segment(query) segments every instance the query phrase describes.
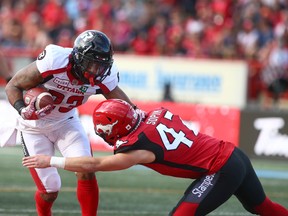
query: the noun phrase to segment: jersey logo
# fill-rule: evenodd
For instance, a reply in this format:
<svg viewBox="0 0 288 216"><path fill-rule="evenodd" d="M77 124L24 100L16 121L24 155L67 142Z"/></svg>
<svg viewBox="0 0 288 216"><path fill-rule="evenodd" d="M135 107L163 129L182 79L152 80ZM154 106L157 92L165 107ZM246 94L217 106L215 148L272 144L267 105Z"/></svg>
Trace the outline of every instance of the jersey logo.
<svg viewBox="0 0 288 216"><path fill-rule="evenodd" d="M101 125L103 124L98 124L96 125L96 129L97 133L99 131L101 131L100 133L101 135L101 132L109 135L112 133L113 126L118 123L118 119L117 121L111 124Z"/></svg>
<svg viewBox="0 0 288 216"><path fill-rule="evenodd" d="M115 146L117 148L118 148L122 145L128 142L126 141L117 140Z"/></svg>
<svg viewBox="0 0 288 216"><path fill-rule="evenodd" d="M88 86L82 86L78 89L83 93L87 92L88 88Z"/></svg>
<svg viewBox="0 0 288 216"><path fill-rule="evenodd" d="M37 59L40 60L42 60L46 55L46 50L44 50L39 54Z"/></svg>
<svg viewBox="0 0 288 216"><path fill-rule="evenodd" d="M186 202L195 203L200 203L210 192L213 188L214 186L217 182L219 178L219 173L214 173L216 174L208 175L207 175L196 181L192 188L191 187L188 194L187 192L187 194L184 201Z"/></svg>
<svg viewBox="0 0 288 216"><path fill-rule="evenodd" d="M57 77L52 81L55 83L62 86L68 86L69 84L69 80L61 79Z"/></svg>

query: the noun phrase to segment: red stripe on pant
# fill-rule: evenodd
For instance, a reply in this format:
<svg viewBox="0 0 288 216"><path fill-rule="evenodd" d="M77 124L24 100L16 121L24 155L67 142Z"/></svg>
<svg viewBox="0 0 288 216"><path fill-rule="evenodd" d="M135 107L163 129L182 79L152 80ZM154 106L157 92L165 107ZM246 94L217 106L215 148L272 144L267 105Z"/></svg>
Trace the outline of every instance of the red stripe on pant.
<svg viewBox="0 0 288 216"><path fill-rule="evenodd" d="M34 197L36 204L37 215L40 216L51 216L52 214L52 213L51 209L55 199L57 198L58 192L56 192L54 193L49 195L53 197L54 198L50 198L49 196L49 201L48 201L42 198L47 194L47 192L35 169L31 168L29 170L37 187L37 190Z"/></svg>
<svg viewBox="0 0 288 216"><path fill-rule="evenodd" d="M199 204L194 203L182 202L177 208L175 212L174 211L173 216L191 216L195 215L195 213L199 205Z"/></svg>

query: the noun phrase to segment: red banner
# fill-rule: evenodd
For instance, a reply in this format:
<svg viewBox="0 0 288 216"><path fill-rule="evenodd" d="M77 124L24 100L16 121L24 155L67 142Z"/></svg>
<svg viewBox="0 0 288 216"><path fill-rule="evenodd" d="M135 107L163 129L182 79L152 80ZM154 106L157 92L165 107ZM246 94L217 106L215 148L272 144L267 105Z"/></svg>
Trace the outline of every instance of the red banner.
<svg viewBox="0 0 288 216"><path fill-rule="evenodd" d="M217 106L198 105L186 103L160 102L149 102L133 101L141 109L147 111L151 110L158 107L165 107L175 114L180 115L183 120L188 126L200 131L201 132L220 139L226 140L232 142L237 146L239 144L240 110L236 108L233 108L225 106ZM99 101L93 98L83 105L79 107L79 114L82 116L90 117L92 122L92 115L94 108ZM111 150L111 148L100 138L92 136L90 131L90 138L93 150Z"/></svg>

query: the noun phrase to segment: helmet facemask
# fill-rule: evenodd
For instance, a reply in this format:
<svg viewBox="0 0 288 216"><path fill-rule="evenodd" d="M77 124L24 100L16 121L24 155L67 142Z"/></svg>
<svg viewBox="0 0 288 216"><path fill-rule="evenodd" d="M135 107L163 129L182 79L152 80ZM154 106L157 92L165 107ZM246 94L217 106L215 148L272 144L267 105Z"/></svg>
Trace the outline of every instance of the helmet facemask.
<svg viewBox="0 0 288 216"><path fill-rule="evenodd" d="M111 68L113 61L114 60L110 61L104 58L102 58L98 56L94 56L93 54L89 53L84 55L81 53L79 54L80 58L80 60L78 64L76 64L79 73L82 80L83 82L87 84L87 79L92 87L93 86L96 85L94 84L101 83L111 72Z"/></svg>

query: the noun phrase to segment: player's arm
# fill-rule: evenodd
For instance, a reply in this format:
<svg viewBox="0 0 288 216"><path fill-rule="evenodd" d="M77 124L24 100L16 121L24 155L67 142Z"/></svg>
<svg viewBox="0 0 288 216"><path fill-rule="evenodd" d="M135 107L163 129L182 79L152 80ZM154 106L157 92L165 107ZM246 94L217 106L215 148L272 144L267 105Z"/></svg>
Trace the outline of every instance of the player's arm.
<svg viewBox="0 0 288 216"><path fill-rule="evenodd" d="M111 91L111 92L107 94L103 94L103 96L107 99L120 99L124 100L130 104L136 111L141 117L143 119L145 118L146 114L146 112L140 109L134 104L133 104L129 98L122 90L118 85L116 88Z"/></svg>
<svg viewBox="0 0 288 216"><path fill-rule="evenodd" d="M113 90L106 94L103 94L103 96L107 99L120 99L124 100L134 107L136 107L131 101L129 98L123 91L119 86L116 86Z"/></svg>
<svg viewBox="0 0 288 216"><path fill-rule="evenodd" d="M23 100L23 90L27 90L40 84L43 80L41 74L37 68L36 63L37 62L33 62L16 73L13 77L7 84L5 88L6 94L8 99L10 103L17 111L21 115L23 119L28 120L36 120L44 117L52 111L53 107L54 106L48 105L37 111L34 104L36 97L31 100L30 104L26 106Z"/></svg>
<svg viewBox="0 0 288 216"><path fill-rule="evenodd" d="M23 159L22 164L28 168L44 168L52 166L58 168L62 168L69 171L78 172L85 172L108 171L123 170L137 164L151 163L155 160L155 156L152 152L144 150L135 150L125 153L119 153L115 155L92 158L94 157L76 157L72 158L54 157L44 155L40 155L25 157Z"/></svg>
<svg viewBox="0 0 288 216"><path fill-rule="evenodd" d="M5 89L7 97L11 105L14 106L17 101L22 100L23 102L23 90L26 90L36 86L41 83L43 79L40 73L37 68L36 63L37 62L34 62L19 70L6 85Z"/></svg>

